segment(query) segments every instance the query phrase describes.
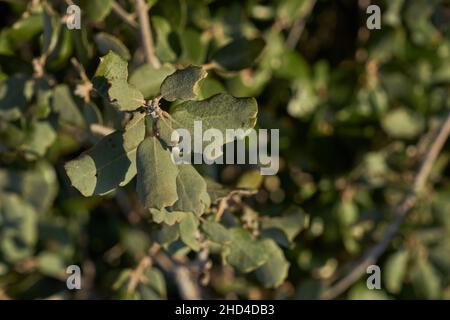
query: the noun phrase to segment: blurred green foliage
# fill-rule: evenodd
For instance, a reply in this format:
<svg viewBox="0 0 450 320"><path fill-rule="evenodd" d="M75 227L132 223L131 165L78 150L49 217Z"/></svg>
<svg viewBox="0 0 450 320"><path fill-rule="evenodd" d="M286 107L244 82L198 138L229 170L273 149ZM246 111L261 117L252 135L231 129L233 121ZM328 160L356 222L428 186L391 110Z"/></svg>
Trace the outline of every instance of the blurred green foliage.
<svg viewBox="0 0 450 320"><path fill-rule="evenodd" d="M187 297L180 289L177 270L185 266L203 298L286 299L318 299L341 267L354 260L380 238L393 210L409 187L424 152L421 147L428 129L436 128L450 108L450 1L404 0L371 1L382 9L381 30L366 29L366 9L371 0L276 0L272 1L182 0L149 1L152 33L160 68L144 62L135 15L126 16L133 22L125 23L117 10L117 5L130 14L135 11L134 0L72 1L81 7L81 30L69 30L65 25L66 2L50 1L0 1L1 19L0 50L0 298L125 298L148 299ZM195 90L198 100L226 92L237 97L255 97L259 108L256 128L280 128L280 172L274 176L261 176L254 166L220 165L196 167L205 179L212 205L200 208L206 211L200 219L191 213L144 209L135 190L136 178L115 190L120 181L112 181L93 196L84 197L73 187L63 166L103 139L104 129L112 128L120 142L127 139L120 132L126 129L129 113L138 106L110 102L94 79L95 92L90 85L102 57L111 51L128 63L128 74L120 79L120 94L135 87L145 99L156 97L164 80L177 69L192 65L214 65ZM367 290L365 274L341 298L356 299L450 299L450 150L447 145L434 165L429 184L379 262L382 274L382 290ZM67 291L65 268L75 263L83 269L82 291ZM164 90L177 97L176 86L168 80ZM115 167L106 175L113 180L120 174ZM169 101L163 101L163 108L172 110ZM150 249L152 262L145 261ZM237 188L251 189L250 195ZM155 243L163 248L154 253Z"/></svg>

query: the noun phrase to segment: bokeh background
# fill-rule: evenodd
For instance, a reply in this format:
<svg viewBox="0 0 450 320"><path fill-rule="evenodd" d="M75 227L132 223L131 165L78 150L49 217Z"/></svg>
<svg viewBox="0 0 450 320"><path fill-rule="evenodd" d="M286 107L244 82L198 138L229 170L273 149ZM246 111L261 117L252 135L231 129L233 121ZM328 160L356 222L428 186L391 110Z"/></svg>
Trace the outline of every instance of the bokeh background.
<svg viewBox="0 0 450 320"><path fill-rule="evenodd" d="M168 255L146 266L147 281L138 284L133 294L127 293L127 283L152 245L156 228L136 199L135 181L107 196L84 198L71 186L63 166L98 141L104 128L121 128L123 116L94 93L87 109L82 67L88 79L92 77L101 56L111 49L129 61L130 81L150 98L156 94L162 80L178 66L207 64L215 49L236 38L264 38L265 48L252 67L236 72L211 71L201 87L201 97L220 92L256 97L259 107L257 127L280 129L280 170L277 175L263 177L251 166L224 165L200 168L204 174L231 189L238 187L258 190L255 195L230 198L225 214L236 218L250 230L264 217L277 217L289 211L301 212L304 219L284 225L287 242L282 248L290 266L287 278L277 288L267 289L251 274L243 274L221 263L220 255L209 254L212 264L203 273L187 275L199 283L201 298L258 299L320 299L357 258L379 241L396 207L410 188L427 148L450 109L450 2L445 0L358 0L281 0L277 1L181 0L148 1L157 57L167 63L157 70L144 66L135 24L134 1L121 0L75 1L17 1L0 1L0 299L54 298L59 299L180 298L180 275L174 269L195 273L196 255L185 251L175 263ZM438 157L423 191L376 264L381 267L381 290L367 290L365 273L346 290L332 298L351 299L450 299L450 150L448 142ZM56 23L61 26L43 70L39 69L44 33ZM83 270L82 291L67 291L65 267L78 264ZM67 30L64 19L67 5L81 5L81 30ZM366 9L372 3L381 8L381 30L368 30ZM55 12L50 20L43 11L44 2Z"/></svg>

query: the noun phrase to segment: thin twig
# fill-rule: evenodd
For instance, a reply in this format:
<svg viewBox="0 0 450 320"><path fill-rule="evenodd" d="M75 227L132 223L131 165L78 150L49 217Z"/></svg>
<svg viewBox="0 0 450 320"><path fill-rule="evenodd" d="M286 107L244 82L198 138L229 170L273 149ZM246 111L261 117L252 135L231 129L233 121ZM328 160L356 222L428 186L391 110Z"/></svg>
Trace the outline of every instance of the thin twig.
<svg viewBox="0 0 450 320"><path fill-rule="evenodd" d="M257 194L257 190L243 189L235 189L237 190L233 190L228 194L219 200L219 204L218 205L216 214L215 219L216 222L219 222L223 214L230 204L230 200L231 200L233 196L237 195L241 197L250 196Z"/></svg>
<svg viewBox="0 0 450 320"><path fill-rule="evenodd" d="M93 85L92 83L87 76L84 68L82 64L78 62L78 61L74 56L70 61L77 71L82 81L82 83L77 85L75 90L75 94L80 97L84 100L85 104L88 104L90 101L90 94L93 89Z"/></svg>
<svg viewBox="0 0 450 320"><path fill-rule="evenodd" d="M141 45L142 45L146 62L151 64L155 68L159 68L161 65L158 59L155 54L155 49L151 31L150 22L148 14L149 8L147 4L142 0L135 0L136 10L138 17L139 25L141 40Z"/></svg>
<svg viewBox="0 0 450 320"><path fill-rule="evenodd" d="M133 28L138 28L138 25L136 21L135 20L135 15L130 13L125 10L115 1L113 1L112 4L112 9L114 13L118 16L125 22Z"/></svg>
<svg viewBox="0 0 450 320"><path fill-rule="evenodd" d="M380 241L375 245L366 253L349 273L338 281L329 289L324 292L322 296L323 299L332 299L340 295L361 277L365 272L367 267L375 263L385 250L397 232L401 224L409 211L415 204L418 195L424 188L430 174L432 168L450 133L450 112L446 118L438 134L431 144L419 170L415 178L411 189L405 196L394 212L393 216L382 236Z"/></svg>
<svg viewBox="0 0 450 320"><path fill-rule="evenodd" d="M114 132L115 130L112 128L103 126L99 124L91 124L90 127L91 132L100 136L106 136Z"/></svg>
<svg viewBox="0 0 450 320"><path fill-rule="evenodd" d="M83 65L74 57L73 56L70 60L72 64L79 74L83 82L90 82L89 78L88 78L85 70Z"/></svg>
<svg viewBox="0 0 450 320"><path fill-rule="evenodd" d="M161 250L159 252L155 253L154 258L158 265L166 271L174 276L175 282L178 288L179 293L182 299L189 300L197 300L201 299L200 289L198 285L192 278L190 270L185 266L175 262L171 259Z"/></svg>
<svg viewBox="0 0 450 320"><path fill-rule="evenodd" d="M136 288L139 283L144 272L147 268L151 267L151 260L150 256L146 255L141 260L138 265L136 269L133 270L131 274L129 283L128 284L127 291L129 294L134 292Z"/></svg>
<svg viewBox="0 0 450 320"><path fill-rule="evenodd" d="M315 4L316 0L310 0L303 6L305 6L302 11L303 11L293 24L289 32L286 42L286 46L291 49L295 48L303 32L307 18L311 12Z"/></svg>

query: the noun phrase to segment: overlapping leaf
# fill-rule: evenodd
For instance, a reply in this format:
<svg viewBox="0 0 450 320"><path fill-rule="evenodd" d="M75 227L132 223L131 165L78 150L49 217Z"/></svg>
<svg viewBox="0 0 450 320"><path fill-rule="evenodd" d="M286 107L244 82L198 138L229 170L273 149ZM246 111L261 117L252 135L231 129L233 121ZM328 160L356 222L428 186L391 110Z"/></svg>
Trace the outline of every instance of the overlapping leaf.
<svg viewBox="0 0 450 320"><path fill-rule="evenodd" d="M100 140L94 147L87 151L78 158L67 163L65 168L73 186L77 188L84 196L90 196L96 194L104 194L114 189L118 186L122 186L128 183L136 174L136 150L140 142L144 139L145 131L144 115L137 113L134 117L127 125L123 131L116 131Z"/></svg>
<svg viewBox="0 0 450 320"><path fill-rule="evenodd" d="M134 71L130 76L129 83L134 86L140 91L141 91L145 98L155 96L159 93L161 84L167 76L173 73L175 69L171 64L165 64L159 68L155 68L148 64L144 64L136 69Z"/></svg>
<svg viewBox="0 0 450 320"><path fill-rule="evenodd" d="M273 240L269 239L264 239L262 242L266 252L269 257L268 261L262 266L256 270L256 276L265 286L270 288L277 287L285 280L288 274L289 264L286 259L282 251Z"/></svg>
<svg viewBox="0 0 450 320"><path fill-rule="evenodd" d="M220 223L209 221L203 221L201 227L202 229L210 240L217 243L223 244L227 244L231 242L231 235L228 229L227 229L222 225Z"/></svg>
<svg viewBox="0 0 450 320"><path fill-rule="evenodd" d="M2 223L2 231L0 234L0 256L7 261L14 263L19 261L27 257L32 254L34 246L37 240L37 215L32 206L27 203L17 195L10 193L4 192L0 194L0 220Z"/></svg>
<svg viewBox="0 0 450 320"><path fill-rule="evenodd" d="M230 230L232 242L229 247L229 252L226 258L229 264L235 267L239 270L244 273L253 271L267 262L269 258L268 252L266 252L266 248L262 241L253 239L247 230L240 228L232 228Z"/></svg>
<svg viewBox="0 0 450 320"><path fill-rule="evenodd" d="M250 40L243 38L238 38L225 46L219 49L213 56L213 60L226 70L237 71L252 66L261 53L265 46L265 41L259 38Z"/></svg>
<svg viewBox="0 0 450 320"><path fill-rule="evenodd" d="M141 92L127 82L128 77L127 62L114 52L110 51L109 53L100 59L100 63L92 80L94 87L104 98L117 105L118 109L122 111L132 111L142 106L144 99Z"/></svg>
<svg viewBox="0 0 450 320"><path fill-rule="evenodd" d="M175 72L167 77L163 82L161 86L161 94L163 98L169 101L182 100L189 100L193 99L198 95L199 89L199 83L207 76L207 72L201 67L195 66L189 66L189 67L175 71Z"/></svg>
<svg viewBox="0 0 450 320"><path fill-rule="evenodd" d="M175 130L177 128L187 129L190 133L192 139L194 136L194 122L197 121L201 122L203 132L211 128L219 130L222 134L224 138L221 142L223 144L234 140L235 137L227 136L226 129L234 130L241 129L245 135L256 125L256 116L258 111L257 106L257 101L253 98L237 98L224 93L215 95L207 99L199 101L187 101L174 107L171 114L172 118L171 124ZM203 142L204 146L209 143ZM191 146L195 145L192 142Z"/></svg>
<svg viewBox="0 0 450 320"><path fill-rule="evenodd" d="M182 164L178 166L179 173L176 178L176 187L178 199L173 205L172 209L176 211L182 211L194 213L196 215L201 215L210 204L210 199L206 189L206 183L202 176L201 176L191 164Z"/></svg>
<svg viewBox="0 0 450 320"><path fill-rule="evenodd" d="M97 46L101 54L107 54L110 50L114 52L126 60L130 60L131 56L127 48L119 39L114 36L104 32L101 32L96 35L94 39Z"/></svg>
<svg viewBox="0 0 450 320"><path fill-rule="evenodd" d="M189 212L184 219L183 218L179 224L179 231L181 240L190 248L195 251L200 251L200 242L197 236L197 234L199 223L198 218Z"/></svg>
<svg viewBox="0 0 450 320"><path fill-rule="evenodd" d="M148 137L139 145L137 153L137 167L138 171L136 188L141 202L148 208L153 208L162 209L166 207L171 206L178 200L177 185L176 179L179 172L177 165L172 161L170 151L164 148L156 137Z"/></svg>

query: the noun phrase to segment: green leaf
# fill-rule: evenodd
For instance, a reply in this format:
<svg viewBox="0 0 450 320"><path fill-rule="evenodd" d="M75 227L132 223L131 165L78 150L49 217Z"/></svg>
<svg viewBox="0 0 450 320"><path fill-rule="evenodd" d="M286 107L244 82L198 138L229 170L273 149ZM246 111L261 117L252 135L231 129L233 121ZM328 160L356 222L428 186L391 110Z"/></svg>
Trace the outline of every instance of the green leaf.
<svg viewBox="0 0 450 320"><path fill-rule="evenodd" d="M383 270L385 285L388 291L394 293L399 293L402 287L402 284L406 273L409 256L409 251L403 250L395 253L388 257Z"/></svg>
<svg viewBox="0 0 450 320"><path fill-rule="evenodd" d="M14 55L14 52L12 47L11 42L8 36L8 30L6 29L2 29L4 30L0 31L0 53L1 55L10 56Z"/></svg>
<svg viewBox="0 0 450 320"><path fill-rule="evenodd" d="M181 240L191 249L196 252L200 250L200 242L197 237L198 228L199 224L198 218L189 212L181 221L179 224L179 231Z"/></svg>
<svg viewBox="0 0 450 320"><path fill-rule="evenodd" d="M210 203L209 195L206 190L206 182L193 166L189 164L182 164L178 166L179 173L176 178L176 187L178 199L173 205L172 210L178 211L191 212L198 216L204 212L205 208L209 207Z"/></svg>
<svg viewBox="0 0 450 320"><path fill-rule="evenodd" d="M27 158L31 160L44 156L48 148L52 145L56 138L56 134L53 128L48 121L39 121L32 124L30 130L27 135L27 137L23 144L19 147L25 154Z"/></svg>
<svg viewBox="0 0 450 320"><path fill-rule="evenodd" d="M404 108L401 108L390 111L382 120L382 127L391 137L398 138L411 139L417 136L424 128L424 123L423 118L420 117L412 111Z"/></svg>
<svg viewBox="0 0 450 320"><path fill-rule="evenodd" d="M0 147L3 153L3 148L7 147L14 150L25 141L26 136L25 132L20 129L15 125L0 119L0 138L1 140Z"/></svg>
<svg viewBox="0 0 450 320"><path fill-rule="evenodd" d="M102 114L97 105L96 105L92 102L83 105L83 116L88 126L92 124L101 124L103 123L103 119Z"/></svg>
<svg viewBox="0 0 450 320"><path fill-rule="evenodd" d="M227 244L231 242L231 235L228 229L227 229L219 223L205 220L204 222L203 220L201 227L202 229L210 240L217 243L223 244Z"/></svg>
<svg viewBox="0 0 450 320"><path fill-rule="evenodd" d="M188 8L186 0L177 0L165 1L151 0L147 0L147 1L151 7L155 4L159 14L166 18L171 27L175 30L182 30L185 26L187 18L187 14Z"/></svg>
<svg viewBox="0 0 450 320"><path fill-rule="evenodd" d="M249 129L253 128L256 123L256 116L258 111L256 99L252 98L236 98L227 94L218 94L205 100L197 101L187 101L175 106L172 111L171 115L174 120L174 128L182 128L187 129L193 138L194 134L194 121L202 121L202 130L205 131L210 128L214 128L220 130L225 138L223 143L227 143L234 140L228 138L226 134L226 129L242 129L247 135Z"/></svg>
<svg viewBox="0 0 450 320"><path fill-rule="evenodd" d="M142 274L138 280L138 282L134 292L128 292L128 287L130 283L132 274L132 270L128 269L123 269L117 276L112 286L114 291L118 291L118 296L115 298L122 299L136 299L151 300L165 298L167 294L166 290L166 286L163 274L160 270L153 267L143 269Z"/></svg>
<svg viewBox="0 0 450 320"><path fill-rule="evenodd" d="M164 117L160 117L157 122L157 126L158 138L162 141L163 141L165 145L171 147L176 146L178 142L176 141L172 141L172 134L174 130L174 129L171 122L168 118Z"/></svg>
<svg viewBox="0 0 450 320"><path fill-rule="evenodd" d="M5 170L0 170L0 191L1 189L16 193L32 205L37 212L44 212L50 208L56 196L58 189L58 181L53 167L47 161L38 161L34 167L25 171Z"/></svg>
<svg viewBox="0 0 450 320"><path fill-rule="evenodd" d="M27 97L25 93L25 87L27 86L28 80L25 76L21 75L15 75L10 77L1 83L0 88L0 119L4 119L10 121L17 120L21 115L24 110L27 103Z"/></svg>
<svg viewBox="0 0 450 320"><path fill-rule="evenodd" d="M157 241L162 245L166 245L171 243L175 241L179 238L180 234L179 233L179 225L175 224L171 226L170 225L162 224L161 229L157 231L156 237Z"/></svg>
<svg viewBox="0 0 450 320"><path fill-rule="evenodd" d="M385 300L389 299L389 297L384 290L369 290L366 285L366 283L358 283L352 287L349 291L348 295L348 299L353 300Z"/></svg>
<svg viewBox="0 0 450 320"><path fill-rule="evenodd" d="M264 239L262 242L266 252L269 257L270 257L266 263L256 270L256 276L260 282L262 282L266 288L275 288L282 284L282 283L286 278L288 274L289 267L289 263L286 259L282 251L273 240L269 239Z"/></svg>
<svg viewBox="0 0 450 320"><path fill-rule="evenodd" d="M46 61L47 70L48 69L58 70L64 68L67 64L69 59L72 55L73 49L73 36L72 31L64 27L59 33L58 38L57 45L48 57Z"/></svg>
<svg viewBox="0 0 450 320"><path fill-rule="evenodd" d="M12 263L15 263L31 255L37 240L37 215L33 207L20 198L15 194L7 193L0 193L0 218L2 229L0 233L0 256L5 260Z"/></svg>
<svg viewBox="0 0 450 320"><path fill-rule="evenodd" d="M44 4L43 17L44 21L43 26L44 26L43 35L43 44L42 53L49 55L55 48L58 40L59 34L60 29L61 25L59 21L59 18L53 10L48 4Z"/></svg>
<svg viewBox="0 0 450 320"><path fill-rule="evenodd" d="M98 0L94 1L88 0L82 0L81 2L81 6L82 12L86 12L87 16L91 21L98 22L102 21L110 12L112 8L112 6L113 0Z"/></svg>
<svg viewBox="0 0 450 320"><path fill-rule="evenodd" d="M450 274L450 255L447 254L450 252L450 238L448 235L442 239L438 245L434 247L430 250L429 259L443 274L448 275Z"/></svg>
<svg viewBox="0 0 450 320"><path fill-rule="evenodd" d="M165 100L172 101L179 100L189 100L193 99L198 95L199 89L199 84L202 79L206 78L207 73L202 67L196 66L189 66L189 67L175 71L175 72L167 77L163 82L161 86L161 94Z"/></svg>
<svg viewBox="0 0 450 320"><path fill-rule="evenodd" d="M113 103L122 111L133 111L140 107L145 102L142 93L133 86L129 85L127 81L128 75L127 62L118 55L112 51L100 59L100 63L92 81L94 87L104 98Z"/></svg>
<svg viewBox="0 0 450 320"><path fill-rule="evenodd" d="M130 84L136 87L140 91L141 91L145 98L156 96L160 92L160 88L162 83L166 77L174 72L174 67L169 64L165 64L158 69L154 68L148 64L144 64L136 69L131 75L129 80Z"/></svg>
<svg viewBox="0 0 450 320"><path fill-rule="evenodd" d="M246 273L254 270L266 263L270 258L262 241L254 240L246 229L238 228L230 228L232 240L231 244L229 246L229 253L226 258L229 264L235 267L242 272Z"/></svg>
<svg viewBox="0 0 450 320"><path fill-rule="evenodd" d="M170 151L165 149L157 138L153 137L148 137L139 145L137 153L137 167L138 171L136 188L140 199L146 208L154 208L161 209L165 207L172 206L178 199L176 178L179 171L177 165L172 161Z"/></svg>
<svg viewBox="0 0 450 320"><path fill-rule="evenodd" d="M113 52L110 52L104 56L100 58L100 63L97 69L93 80L96 81L96 77L103 77L109 81L122 80L126 81L128 77L127 62L120 57L120 56Z"/></svg>
<svg viewBox="0 0 450 320"><path fill-rule="evenodd" d="M207 184L207 191L210 197L211 201L211 203L215 203L221 199L222 198L229 195L232 190L228 188L227 188L213 180L211 178L205 177L205 180Z"/></svg>
<svg viewBox="0 0 450 320"><path fill-rule="evenodd" d="M75 99L67 85L62 84L55 87L53 93L52 103L51 104L54 111L59 114L60 124L67 124L76 126L82 128L86 126L85 121L81 112L78 106L75 101Z"/></svg>
<svg viewBox="0 0 450 320"><path fill-rule="evenodd" d="M255 169L253 170L249 170L242 174L237 183L236 188L248 189L253 190L259 189L264 179L259 170Z"/></svg>
<svg viewBox="0 0 450 320"><path fill-rule="evenodd" d="M37 262L38 270L43 274L50 277L54 277L58 279L65 278L65 271L66 267L64 261L61 256L53 252L45 251L40 253L37 257Z"/></svg>
<svg viewBox="0 0 450 320"><path fill-rule="evenodd" d="M216 79L209 77L208 77L199 83L199 91L198 98L201 99L206 99L214 95L221 93L226 93L226 89L224 88L223 84Z"/></svg>
<svg viewBox="0 0 450 320"><path fill-rule="evenodd" d="M345 228L353 224L357 221L359 215L359 211L357 206L353 201L349 200L343 200L338 202L335 209L335 213L340 224Z"/></svg>
<svg viewBox="0 0 450 320"><path fill-rule="evenodd" d="M32 170L27 171L22 175L20 192L23 198L27 200L34 207L37 212L43 212L50 208L58 192L58 180L54 169L49 162L41 161L40 160Z"/></svg>
<svg viewBox="0 0 450 320"><path fill-rule="evenodd" d="M236 71L244 69L252 66L261 53L265 46L265 40L258 38L259 39L248 40L243 38L239 38L231 42L225 46L221 48L214 54L212 59L223 68L227 70Z"/></svg>
<svg viewBox="0 0 450 320"><path fill-rule="evenodd" d="M112 102L117 106L119 110L124 111L132 111L142 106L144 101L143 96L138 90L131 86L126 82L112 82L110 88L108 92Z"/></svg>
<svg viewBox="0 0 450 320"><path fill-rule="evenodd" d="M29 15L23 15L19 20L15 22L9 30L8 35L12 40L14 44L18 44L23 41L27 41L31 39L36 35L41 32L43 28L43 24L44 20L42 11L37 11L32 13Z"/></svg>
<svg viewBox="0 0 450 320"><path fill-rule="evenodd" d="M438 272L431 263L427 260L419 260L416 264L412 272L412 283L415 291L419 298L432 299L438 299L440 295L441 289L441 280L440 276Z"/></svg>
<svg viewBox="0 0 450 320"><path fill-rule="evenodd" d="M186 215L186 213L185 212L177 211L169 211L164 208L160 210L153 208L149 209L149 210L152 215L153 222L158 223L164 223L170 226L180 222Z"/></svg>
<svg viewBox="0 0 450 320"><path fill-rule="evenodd" d="M144 139L145 131L144 114L137 113L128 123L123 131L117 131L108 135L98 142L94 147L87 151L75 160L66 163L65 168L73 186L79 190L85 196L90 196L96 194L104 194L110 192L118 186L125 186L136 174L136 150L140 142Z"/></svg>
<svg viewBox="0 0 450 320"><path fill-rule="evenodd" d="M205 60L207 45L202 39L202 35L197 31L191 28L189 28L181 33L181 41L182 53L179 59L179 63L187 65L188 64L203 64Z"/></svg>
<svg viewBox="0 0 450 320"><path fill-rule="evenodd" d="M104 55L110 51L114 52L120 56L125 60L130 60L131 56L129 51L125 45L116 37L104 32L100 32L95 35L94 40L97 46L100 53Z"/></svg>
<svg viewBox="0 0 450 320"><path fill-rule="evenodd" d="M0 262L0 276L3 276L7 274L9 270L8 266L4 263Z"/></svg>
<svg viewBox="0 0 450 320"><path fill-rule="evenodd" d="M176 55L169 42L169 37L171 33L171 28L169 22L165 18L158 16L151 16L151 22L153 27L156 33L156 45L155 52L157 56L161 61L166 62L172 62L176 59Z"/></svg>
<svg viewBox="0 0 450 320"><path fill-rule="evenodd" d="M83 65L87 65L92 57L94 52L94 45L88 37L88 32L87 28L82 28L78 30L75 29L70 31L72 34L74 42L74 46L78 59Z"/></svg>
<svg viewBox="0 0 450 320"><path fill-rule="evenodd" d="M143 286L147 286L151 288L153 290L161 297L166 297L167 293L166 290L166 285L163 273L158 269L153 267L145 270L143 274L143 278L140 283L138 287Z"/></svg>
<svg viewBox="0 0 450 320"><path fill-rule="evenodd" d="M307 226L308 220L308 216L299 208L293 206L286 211L283 216L270 218L266 217L262 219L261 224L261 236L269 237L273 239L281 245L289 248L295 238L300 232L303 229Z"/></svg>
<svg viewBox="0 0 450 320"><path fill-rule="evenodd" d="M35 104L34 102L29 110L35 119L43 119L47 118L51 111L50 102L52 94L52 90L50 84L49 86L48 80L44 77L38 77L33 82L33 88L35 99Z"/></svg>

